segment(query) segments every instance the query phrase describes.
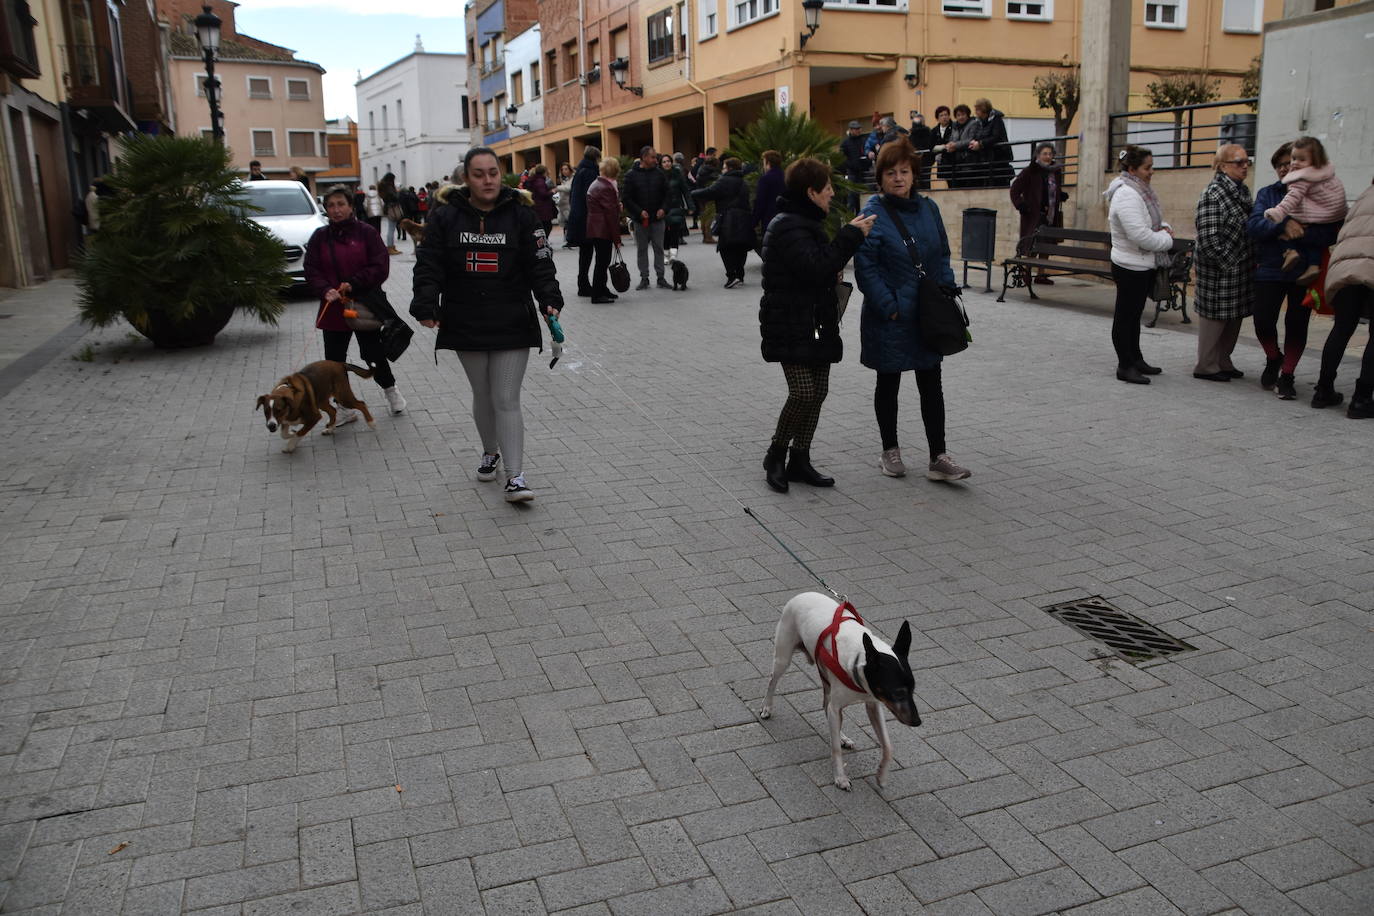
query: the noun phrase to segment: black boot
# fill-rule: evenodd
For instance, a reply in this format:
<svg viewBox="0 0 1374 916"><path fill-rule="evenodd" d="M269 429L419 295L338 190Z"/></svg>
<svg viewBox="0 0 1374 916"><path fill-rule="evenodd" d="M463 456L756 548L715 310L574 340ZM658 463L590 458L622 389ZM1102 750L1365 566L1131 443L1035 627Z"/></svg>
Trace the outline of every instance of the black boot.
<svg viewBox="0 0 1374 916"><path fill-rule="evenodd" d="M833 478L820 474L811 464L809 458L809 450L805 449L792 448L786 470L787 480L802 482L817 487L832 487L835 482Z"/></svg>
<svg viewBox="0 0 1374 916"><path fill-rule="evenodd" d="M1277 381L1283 361L1282 354L1281 356L1266 359L1265 367L1261 375L1260 380L1261 386L1263 390L1273 390Z"/></svg>
<svg viewBox="0 0 1374 916"><path fill-rule="evenodd" d="M1312 408L1324 408L1339 405L1343 399L1343 395L1339 392L1335 391L1333 382L1319 379L1311 403Z"/></svg>
<svg viewBox="0 0 1374 916"><path fill-rule="evenodd" d="M787 493L789 488L786 464L787 452L787 446L774 444L769 447L762 465L766 472L766 480L770 488L778 492Z"/></svg>
<svg viewBox="0 0 1374 916"><path fill-rule="evenodd" d="M1374 394L1371 390L1371 386L1367 386L1357 381L1356 387L1347 410L1347 416L1352 419L1367 419L1374 418Z"/></svg>

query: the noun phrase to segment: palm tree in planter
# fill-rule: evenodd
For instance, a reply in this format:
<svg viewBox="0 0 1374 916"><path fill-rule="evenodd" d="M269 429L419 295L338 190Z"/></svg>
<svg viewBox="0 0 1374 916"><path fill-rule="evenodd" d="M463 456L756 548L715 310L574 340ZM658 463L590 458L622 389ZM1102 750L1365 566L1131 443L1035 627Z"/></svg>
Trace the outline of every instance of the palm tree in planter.
<svg viewBox="0 0 1374 916"><path fill-rule="evenodd" d="M106 183L114 193L100 201L101 231L90 237L77 265L81 318L94 327L108 326L122 317L160 348L209 345L238 308L273 326L285 309L279 292L289 285L282 244L264 228L245 217L253 208L241 189L225 148L202 138L136 135L130 138Z"/></svg>
<svg viewBox="0 0 1374 916"><path fill-rule="evenodd" d="M764 150L776 150L782 158L784 169L799 158L812 157L831 165L833 172L831 180L835 195L826 223L831 235L854 216L841 203L851 190L863 192L864 188L843 178L843 156L839 149L840 138L828 132L824 126L790 106L780 109L769 103L764 105L757 119L742 130L732 133L725 155L738 157L742 162L760 164ZM755 170L745 177L751 189L756 185L759 173Z"/></svg>

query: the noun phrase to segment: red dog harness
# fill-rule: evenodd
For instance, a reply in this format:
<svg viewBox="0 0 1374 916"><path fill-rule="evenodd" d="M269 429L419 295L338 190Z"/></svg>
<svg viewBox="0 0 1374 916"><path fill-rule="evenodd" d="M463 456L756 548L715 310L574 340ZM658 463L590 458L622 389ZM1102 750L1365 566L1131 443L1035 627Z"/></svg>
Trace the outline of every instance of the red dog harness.
<svg viewBox="0 0 1374 916"><path fill-rule="evenodd" d="M817 664L824 667L837 679L848 688L859 693L867 693L851 677L838 660L837 647L837 634L842 623L846 620L853 620L863 626L863 621L851 603L845 601L837 607L832 623L820 633L815 649L814 657Z"/></svg>

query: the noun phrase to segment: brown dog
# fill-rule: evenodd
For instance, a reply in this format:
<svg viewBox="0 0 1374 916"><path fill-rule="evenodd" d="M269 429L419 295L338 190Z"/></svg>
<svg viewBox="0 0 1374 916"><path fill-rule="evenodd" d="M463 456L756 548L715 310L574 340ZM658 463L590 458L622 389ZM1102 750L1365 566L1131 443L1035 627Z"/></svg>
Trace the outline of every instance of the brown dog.
<svg viewBox="0 0 1374 916"><path fill-rule="evenodd" d="M262 408L268 432L278 432L287 442L283 452L292 453L299 442L319 421L322 411L330 416L322 435L330 435L334 432L337 415L335 406L330 403L331 396L342 407L355 409L361 412L369 427L375 429L375 422L366 404L353 395L347 373L351 372L365 379L371 378L373 371L351 364L325 360L320 360L307 365L298 372L284 377L271 392L258 398L255 409ZM298 423L303 425L293 433L290 426Z"/></svg>
<svg viewBox="0 0 1374 916"><path fill-rule="evenodd" d="M405 232L409 238L413 240L414 245L418 247L423 241L425 229L423 225L407 218L400 221L399 225Z"/></svg>

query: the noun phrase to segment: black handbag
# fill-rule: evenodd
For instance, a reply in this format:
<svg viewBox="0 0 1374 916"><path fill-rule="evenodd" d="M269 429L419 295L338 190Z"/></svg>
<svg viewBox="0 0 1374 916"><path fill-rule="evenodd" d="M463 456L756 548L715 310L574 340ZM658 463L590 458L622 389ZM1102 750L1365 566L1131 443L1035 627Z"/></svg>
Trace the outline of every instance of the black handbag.
<svg viewBox="0 0 1374 916"><path fill-rule="evenodd" d="M968 328L970 323L958 295L958 290L941 287L925 269L915 242L896 210L886 198L879 198L901 235L908 254L918 274L918 295L917 324L923 341L927 347L945 356L954 355L966 349L971 338Z"/></svg>
<svg viewBox="0 0 1374 916"><path fill-rule="evenodd" d="M414 331L398 314L392 306L381 287L359 292L353 290L353 297L345 309L344 320L355 331L378 331L384 354L388 362L395 362L407 350ZM340 271L332 240L326 236L336 275L341 277ZM354 312L353 316L349 316L348 311Z"/></svg>
<svg viewBox="0 0 1374 916"><path fill-rule="evenodd" d="M624 262L619 246L614 249L613 259L608 269L611 285L616 292L621 293L627 292L631 284L631 275L628 265Z"/></svg>

